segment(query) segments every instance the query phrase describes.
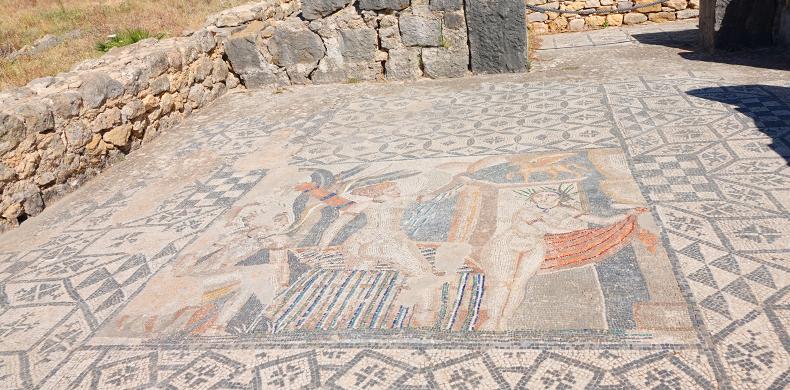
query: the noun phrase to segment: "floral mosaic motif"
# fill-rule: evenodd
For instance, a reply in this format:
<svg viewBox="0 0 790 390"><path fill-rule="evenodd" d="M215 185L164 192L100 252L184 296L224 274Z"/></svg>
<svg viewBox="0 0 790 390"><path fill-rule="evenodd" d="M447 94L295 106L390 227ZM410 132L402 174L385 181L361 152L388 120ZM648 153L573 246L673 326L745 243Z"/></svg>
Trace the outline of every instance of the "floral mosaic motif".
<svg viewBox="0 0 790 390"><path fill-rule="evenodd" d="M747 331L749 337L747 341L738 342L727 345L724 357L727 362L738 367L744 372L748 372L753 376L757 376L759 372L771 370L775 366L776 360L775 356L776 352L771 350L767 345L760 344L757 339L759 332Z"/></svg>
<svg viewBox="0 0 790 390"><path fill-rule="evenodd" d="M661 369L654 370L651 370L647 377L643 385L653 389L678 389L682 388L680 378L672 371Z"/></svg>
<svg viewBox="0 0 790 390"><path fill-rule="evenodd" d="M756 224L752 224L740 230L736 231L736 235L741 238L744 238L759 243L772 243L782 237L780 231L766 226Z"/></svg>
<svg viewBox="0 0 790 390"><path fill-rule="evenodd" d="M547 388L560 389L571 389L575 387L576 381L573 373L569 371L563 372L559 370L547 370L543 376L540 379L541 384Z"/></svg>
<svg viewBox="0 0 790 390"><path fill-rule="evenodd" d="M19 318L6 322L0 322L0 339L7 339L17 334L26 332L35 329L40 323L40 321L34 319L35 315L31 313L24 313Z"/></svg>

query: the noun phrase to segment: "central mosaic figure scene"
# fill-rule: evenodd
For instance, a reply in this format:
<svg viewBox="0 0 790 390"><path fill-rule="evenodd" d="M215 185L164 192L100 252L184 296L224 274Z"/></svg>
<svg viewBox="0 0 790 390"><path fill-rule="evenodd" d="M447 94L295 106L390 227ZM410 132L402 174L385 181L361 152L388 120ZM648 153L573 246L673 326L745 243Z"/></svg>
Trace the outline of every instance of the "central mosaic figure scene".
<svg viewBox="0 0 790 390"><path fill-rule="evenodd" d="M689 314L653 221L620 149L599 149L586 151L440 159L435 161L404 161L314 168L274 167L247 195L236 202L224 223L216 224L208 237L190 246L178 261L155 276L139 296L100 332L100 336L154 338L319 332L383 332L402 331L462 332L575 331L639 336L660 341L660 335L693 339Z"/></svg>

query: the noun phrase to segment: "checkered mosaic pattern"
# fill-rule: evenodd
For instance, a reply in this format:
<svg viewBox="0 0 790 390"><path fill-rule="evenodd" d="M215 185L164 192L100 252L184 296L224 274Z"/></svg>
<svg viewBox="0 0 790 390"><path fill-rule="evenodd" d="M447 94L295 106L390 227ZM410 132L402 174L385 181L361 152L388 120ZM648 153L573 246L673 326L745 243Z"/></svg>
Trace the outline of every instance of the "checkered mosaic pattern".
<svg viewBox="0 0 790 390"><path fill-rule="evenodd" d="M716 186L709 181L704 170L694 156L677 155L679 156L644 156L636 157L633 162L635 168L639 172L637 176L651 201L670 201L674 200L689 201L717 199Z"/></svg>
<svg viewBox="0 0 790 390"><path fill-rule="evenodd" d="M234 203L245 193L251 189L266 171L255 170L246 172L233 172L226 168L219 171L205 182L199 182L194 184L194 193L180 203L176 208L183 209L202 207L215 207L217 206L228 207Z"/></svg>

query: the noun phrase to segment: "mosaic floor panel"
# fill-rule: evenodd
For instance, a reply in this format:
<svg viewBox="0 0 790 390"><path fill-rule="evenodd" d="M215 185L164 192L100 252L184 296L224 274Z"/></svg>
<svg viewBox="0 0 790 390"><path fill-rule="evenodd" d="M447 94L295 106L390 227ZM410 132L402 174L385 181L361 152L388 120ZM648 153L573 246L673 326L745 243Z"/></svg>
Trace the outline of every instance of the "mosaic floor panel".
<svg viewBox="0 0 790 390"><path fill-rule="evenodd" d="M0 240L0 388L101 389L447 388L451 389L580 388L786 388L789 379L790 247L790 82L738 85L693 72L666 77L625 77L604 82L521 82L486 80L463 86L425 83L401 87L341 86L326 94L307 87L275 97L265 92L232 95L161 138Z"/></svg>

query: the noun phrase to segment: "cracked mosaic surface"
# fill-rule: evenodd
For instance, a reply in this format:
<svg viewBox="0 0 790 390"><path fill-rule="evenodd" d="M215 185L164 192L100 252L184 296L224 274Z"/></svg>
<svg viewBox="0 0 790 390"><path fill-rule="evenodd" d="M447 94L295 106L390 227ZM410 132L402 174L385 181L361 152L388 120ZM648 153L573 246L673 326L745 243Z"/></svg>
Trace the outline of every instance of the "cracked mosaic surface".
<svg viewBox="0 0 790 390"><path fill-rule="evenodd" d="M704 73L688 72L661 77L625 77L599 82L528 82L494 78L466 84L423 83L398 87L341 85L331 90L301 89L278 96L262 92L232 95L0 239L0 388L157 388L180 389L253 388L493 388L785 388L790 370L788 351L790 204L790 84L737 85Z"/></svg>

